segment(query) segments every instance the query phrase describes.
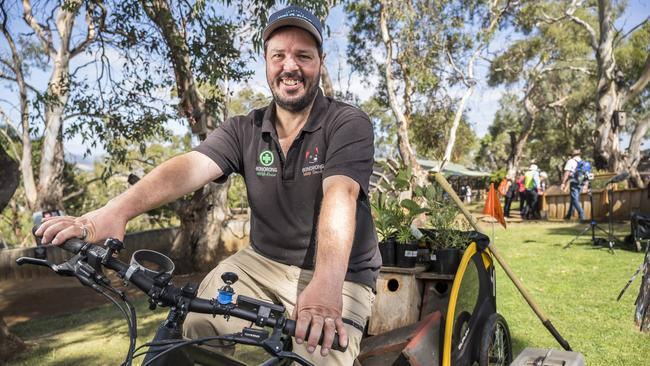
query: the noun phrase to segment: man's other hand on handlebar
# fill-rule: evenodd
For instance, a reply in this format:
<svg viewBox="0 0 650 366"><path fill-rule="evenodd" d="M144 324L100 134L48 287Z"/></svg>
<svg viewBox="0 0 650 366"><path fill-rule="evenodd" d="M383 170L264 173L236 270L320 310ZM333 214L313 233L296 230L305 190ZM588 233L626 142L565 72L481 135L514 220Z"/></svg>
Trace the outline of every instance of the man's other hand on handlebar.
<svg viewBox="0 0 650 366"><path fill-rule="evenodd" d="M308 352L313 353L322 335L323 339L321 353L323 357L328 355L336 331L338 333L341 346L346 347L348 342L347 332L344 325L341 314L342 304L341 289L329 289L333 283L323 283L313 280L309 284L300 294L293 312L293 316L297 321L295 336L297 344L302 344L306 339ZM324 294L336 294L333 296L328 296Z"/></svg>
<svg viewBox="0 0 650 366"><path fill-rule="evenodd" d="M78 238L87 242L94 243L102 241L110 237L123 240L125 233L127 219L120 214L119 210L113 209L110 204L97 210L88 213L80 217L68 216L57 216L43 219L43 222L35 232L36 237L41 237L41 243L46 244L59 245L72 238Z"/></svg>

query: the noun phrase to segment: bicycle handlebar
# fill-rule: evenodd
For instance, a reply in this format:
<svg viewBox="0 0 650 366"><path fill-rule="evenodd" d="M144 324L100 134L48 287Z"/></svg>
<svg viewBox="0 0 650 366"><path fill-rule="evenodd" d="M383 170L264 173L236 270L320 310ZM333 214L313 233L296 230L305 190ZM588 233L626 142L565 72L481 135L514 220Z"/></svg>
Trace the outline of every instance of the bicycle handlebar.
<svg viewBox="0 0 650 366"><path fill-rule="evenodd" d="M177 287L167 281L161 288L155 279L141 270L130 270L131 266L114 257L105 248L87 243L79 239L72 238L68 240L59 246L61 248L76 255L82 253L87 257L86 262L101 263L101 265L118 273L120 277L127 280L149 296L162 306L176 306L181 304L187 297L182 288ZM221 304L217 301L193 297L189 302L185 302L188 311L192 312L216 315L232 316L253 322L260 326L275 327L279 319L269 316L263 317L261 322L257 312L241 308L238 303ZM16 261L19 265L26 264L34 264L47 266L61 275L74 275L75 273L69 261L61 265L53 264L47 261L33 258L21 257ZM282 317L284 323L282 327L282 333L293 337L295 333L296 321ZM348 348L340 346L338 334L335 335L331 349L343 352ZM323 335L317 343L322 344ZM157 287L160 291L156 292Z"/></svg>

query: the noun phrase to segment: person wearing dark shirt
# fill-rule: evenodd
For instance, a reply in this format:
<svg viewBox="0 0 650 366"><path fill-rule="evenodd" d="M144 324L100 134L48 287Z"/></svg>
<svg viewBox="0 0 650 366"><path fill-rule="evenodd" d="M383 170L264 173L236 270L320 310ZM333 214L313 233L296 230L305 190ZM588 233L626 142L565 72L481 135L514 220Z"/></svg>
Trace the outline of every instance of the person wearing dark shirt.
<svg viewBox="0 0 650 366"><path fill-rule="evenodd" d="M294 351L316 364L352 365L358 353L364 326L370 314L381 259L368 199L368 187L374 161L373 128L368 116L357 108L325 97L319 87L320 71L323 60L321 23L314 15L299 7L291 6L271 15L263 34L267 79L274 101L267 107L227 120L193 151L173 158L159 166L133 186L101 208L78 218L68 216L46 221L37 231L45 243L59 244L71 237L80 237L93 243L109 237L123 238L126 224L133 217L189 193L214 180L225 180L232 172L242 175L246 184L251 214L250 245L223 261L199 285L198 297L213 298L221 284L220 275L227 271L236 272L240 279L232 286L237 293L283 304L297 321ZM228 321L203 314L189 313L184 326L185 337L194 338L239 331L248 324L232 318ZM346 352L329 352L335 332L339 334L340 344L349 346ZM324 338L322 347L316 345L322 334Z"/></svg>

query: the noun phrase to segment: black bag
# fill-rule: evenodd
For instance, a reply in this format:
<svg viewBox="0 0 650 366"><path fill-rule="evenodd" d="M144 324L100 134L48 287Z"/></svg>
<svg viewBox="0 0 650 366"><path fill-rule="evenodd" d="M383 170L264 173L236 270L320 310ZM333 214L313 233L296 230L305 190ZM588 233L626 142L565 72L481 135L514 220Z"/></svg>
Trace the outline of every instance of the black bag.
<svg viewBox="0 0 650 366"><path fill-rule="evenodd" d="M634 241L641 240L650 240L650 214L638 213L632 213L631 218L631 233Z"/></svg>

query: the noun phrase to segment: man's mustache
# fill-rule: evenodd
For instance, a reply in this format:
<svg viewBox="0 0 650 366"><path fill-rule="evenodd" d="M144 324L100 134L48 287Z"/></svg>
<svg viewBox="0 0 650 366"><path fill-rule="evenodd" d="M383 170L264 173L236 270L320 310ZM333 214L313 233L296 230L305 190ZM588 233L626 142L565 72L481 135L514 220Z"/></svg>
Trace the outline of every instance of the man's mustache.
<svg viewBox="0 0 650 366"><path fill-rule="evenodd" d="M274 79L274 81L279 81L284 78L295 79L300 81L304 81L301 74L298 72L283 72Z"/></svg>

